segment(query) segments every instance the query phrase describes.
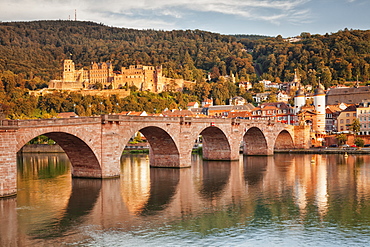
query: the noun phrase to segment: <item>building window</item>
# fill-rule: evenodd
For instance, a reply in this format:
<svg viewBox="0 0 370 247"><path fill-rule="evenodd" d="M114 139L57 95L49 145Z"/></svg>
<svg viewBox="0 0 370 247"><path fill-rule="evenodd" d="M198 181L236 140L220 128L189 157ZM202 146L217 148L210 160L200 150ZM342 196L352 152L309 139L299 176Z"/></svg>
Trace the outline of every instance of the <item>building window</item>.
<svg viewBox="0 0 370 247"><path fill-rule="evenodd" d="M344 120L342 119L340 119L340 123L343 124L344 122Z"/></svg>
<svg viewBox="0 0 370 247"><path fill-rule="evenodd" d="M351 115L348 113L346 113L346 117L349 117Z"/></svg>

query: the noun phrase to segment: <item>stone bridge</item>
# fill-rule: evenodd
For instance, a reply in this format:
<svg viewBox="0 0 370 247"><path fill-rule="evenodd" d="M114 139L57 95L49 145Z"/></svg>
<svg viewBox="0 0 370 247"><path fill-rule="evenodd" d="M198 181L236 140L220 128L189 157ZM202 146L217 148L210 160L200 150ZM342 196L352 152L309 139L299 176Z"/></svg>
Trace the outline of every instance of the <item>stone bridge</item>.
<svg viewBox="0 0 370 247"><path fill-rule="evenodd" d="M239 160L240 145L243 145L243 154L248 155L272 155L275 149L310 148L310 130L308 126L294 126L263 120L226 119L220 118L162 117L148 117L113 115L103 115L99 117L85 117L57 119L17 120L0 120L0 198L16 194L16 154L25 144L37 136L44 135L52 139L59 144L68 156L72 165L72 176L90 178L111 178L120 176L120 159L123 151L132 136L139 131L145 136L150 145L150 151L149 155L151 167L162 167L181 168L190 166L192 149L197 139L201 135L203 146L203 160Z"/></svg>

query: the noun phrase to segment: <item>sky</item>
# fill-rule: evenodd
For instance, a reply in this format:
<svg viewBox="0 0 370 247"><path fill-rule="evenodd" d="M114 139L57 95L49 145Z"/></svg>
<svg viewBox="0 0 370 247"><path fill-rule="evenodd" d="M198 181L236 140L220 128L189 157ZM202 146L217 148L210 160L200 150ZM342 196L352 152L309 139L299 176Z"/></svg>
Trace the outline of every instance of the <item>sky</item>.
<svg viewBox="0 0 370 247"><path fill-rule="evenodd" d="M171 30L192 30L196 29L224 34L254 34L272 36L281 35L285 38L299 35L303 32L314 34L334 33L345 28L366 30L370 29L370 0L133 0L17 0L0 0L0 21L4 22L11 21L54 20L74 20L76 11L76 19L80 21L92 21L109 26L138 29Z"/></svg>

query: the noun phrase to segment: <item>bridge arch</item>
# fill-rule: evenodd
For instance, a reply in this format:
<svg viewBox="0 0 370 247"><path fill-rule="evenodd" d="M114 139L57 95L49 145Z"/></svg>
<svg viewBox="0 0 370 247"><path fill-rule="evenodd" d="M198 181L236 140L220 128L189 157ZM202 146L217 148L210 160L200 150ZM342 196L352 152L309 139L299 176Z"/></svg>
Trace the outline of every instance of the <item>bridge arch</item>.
<svg viewBox="0 0 370 247"><path fill-rule="evenodd" d="M274 143L274 149L280 150L283 149L290 149L295 148L293 139L290 133L286 130L282 130L277 136Z"/></svg>
<svg viewBox="0 0 370 247"><path fill-rule="evenodd" d="M29 139L24 143L19 143L20 147L18 147L18 150L26 144L29 141L38 136L43 135L55 141L64 151L68 157L70 161L72 168L72 177L98 178L102 178L102 171L99 160L94 152L87 143L78 137L72 134L64 132L48 132L46 133L38 134Z"/></svg>
<svg viewBox="0 0 370 247"><path fill-rule="evenodd" d="M219 128L214 126L211 126L204 129L199 133L202 137L203 147L202 145L203 159L208 160L230 160L232 159L231 148L229 141L229 140L223 131Z"/></svg>
<svg viewBox="0 0 370 247"><path fill-rule="evenodd" d="M252 127L247 130L243 137L243 154L248 155L268 155L268 147L266 138L263 132L257 127Z"/></svg>
<svg viewBox="0 0 370 247"><path fill-rule="evenodd" d="M178 148L172 136L168 132L163 129L159 127L153 126L148 126L137 130L142 133L150 144L150 151L149 155L150 161L150 166L155 167L179 167L180 161L180 157Z"/></svg>

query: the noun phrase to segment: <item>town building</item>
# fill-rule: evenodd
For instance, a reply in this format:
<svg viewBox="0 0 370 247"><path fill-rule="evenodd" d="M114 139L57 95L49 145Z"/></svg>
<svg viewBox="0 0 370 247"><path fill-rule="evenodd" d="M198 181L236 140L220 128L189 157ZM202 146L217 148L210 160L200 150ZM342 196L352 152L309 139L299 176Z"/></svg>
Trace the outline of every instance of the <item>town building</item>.
<svg viewBox="0 0 370 247"><path fill-rule="evenodd" d="M360 124L360 129L359 134L362 135L370 135L370 99L366 100L363 100L360 105L360 106L356 108L356 114Z"/></svg>
<svg viewBox="0 0 370 247"><path fill-rule="evenodd" d="M201 104L201 107L208 107L213 105L213 99L204 99Z"/></svg>
<svg viewBox="0 0 370 247"><path fill-rule="evenodd" d="M272 83L271 81L267 80L263 80L258 82L263 84L265 89L272 89L270 88L280 89L280 84L276 83Z"/></svg>
<svg viewBox="0 0 370 247"><path fill-rule="evenodd" d="M290 98L290 97L287 93L283 91L279 91L276 96L278 102L283 102L288 103L288 102Z"/></svg>
<svg viewBox="0 0 370 247"><path fill-rule="evenodd" d="M250 82L239 82L239 88L242 88L247 91L251 89L252 89L252 83Z"/></svg>
<svg viewBox="0 0 370 247"><path fill-rule="evenodd" d="M298 89L295 94L294 101L294 111L295 115L299 116L299 123L313 126L312 127L312 132L319 134L325 134L326 119L325 121L326 111L325 92L321 83L314 91L313 100L313 104L308 104L310 97L306 96L300 84L298 84Z"/></svg>
<svg viewBox="0 0 370 247"><path fill-rule="evenodd" d="M295 116L293 108L284 102L275 102L271 103L264 103L256 107L251 111L251 115L250 117L251 119L262 120L272 120L278 122L294 125L297 123L297 117Z"/></svg>
<svg viewBox="0 0 370 247"><path fill-rule="evenodd" d="M193 108L199 108L199 103L197 102L189 102L187 106L187 109L190 110Z"/></svg>
<svg viewBox="0 0 370 247"><path fill-rule="evenodd" d="M256 93L256 94L252 96L254 100L256 103L260 103L266 101L268 97L271 94L269 93Z"/></svg>
<svg viewBox="0 0 370 247"><path fill-rule="evenodd" d="M213 106L209 106L207 109L206 115L210 117L218 117L227 118L231 111L232 112L237 112L250 111L250 106L244 105L215 105Z"/></svg>
<svg viewBox="0 0 370 247"><path fill-rule="evenodd" d="M370 93L370 86L365 86L361 87L357 87L347 88L349 87L332 88L327 92L326 97L326 102L328 105L332 105L341 103L354 104L359 104L364 100L365 100L369 99Z"/></svg>
<svg viewBox="0 0 370 247"><path fill-rule="evenodd" d="M337 119L337 131L340 132L348 133L351 131L351 127L353 122L356 118L357 112L356 108L357 108L355 104L351 105L349 105L346 109L341 112L340 113Z"/></svg>
<svg viewBox="0 0 370 247"><path fill-rule="evenodd" d="M234 97L229 100L229 104L232 105L244 105L248 102L242 97L240 96L236 96Z"/></svg>

